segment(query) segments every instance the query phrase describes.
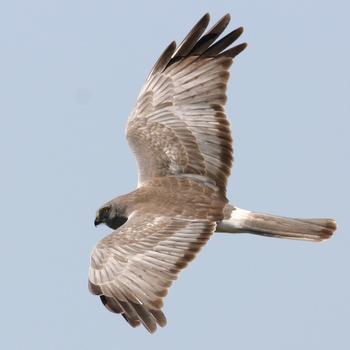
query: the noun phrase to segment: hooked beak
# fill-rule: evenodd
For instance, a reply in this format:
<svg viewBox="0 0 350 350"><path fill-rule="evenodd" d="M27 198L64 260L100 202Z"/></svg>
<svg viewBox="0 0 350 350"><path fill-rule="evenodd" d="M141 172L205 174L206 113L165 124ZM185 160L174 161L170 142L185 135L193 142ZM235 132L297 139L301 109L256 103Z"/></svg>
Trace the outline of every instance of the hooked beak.
<svg viewBox="0 0 350 350"><path fill-rule="evenodd" d="M94 221L94 226L96 227L102 223L103 222L101 222L99 217L96 217Z"/></svg>

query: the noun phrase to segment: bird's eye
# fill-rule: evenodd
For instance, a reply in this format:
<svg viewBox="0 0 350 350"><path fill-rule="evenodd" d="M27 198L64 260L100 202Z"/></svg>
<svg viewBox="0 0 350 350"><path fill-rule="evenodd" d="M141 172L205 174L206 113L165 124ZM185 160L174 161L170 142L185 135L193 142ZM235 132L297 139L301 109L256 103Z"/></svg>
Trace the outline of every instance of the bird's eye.
<svg viewBox="0 0 350 350"><path fill-rule="evenodd" d="M110 209L110 207L105 207L101 209L101 213L103 217L108 216Z"/></svg>

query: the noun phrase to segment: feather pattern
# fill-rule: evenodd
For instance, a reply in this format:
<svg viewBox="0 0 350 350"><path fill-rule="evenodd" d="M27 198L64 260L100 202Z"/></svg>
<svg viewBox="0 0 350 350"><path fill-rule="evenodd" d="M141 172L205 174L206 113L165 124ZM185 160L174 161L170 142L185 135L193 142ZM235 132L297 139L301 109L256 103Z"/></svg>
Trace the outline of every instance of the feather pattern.
<svg viewBox="0 0 350 350"><path fill-rule="evenodd" d="M224 106L226 102L226 87L229 76L228 70L234 57L245 48L247 44L241 44L230 49L229 46L244 32L241 27L231 32L218 41L216 40L224 30L230 21L230 16L226 15L205 34L203 34L209 22L209 15L205 14L193 28L177 49L174 43L170 44L158 60L150 74L138 98L136 106L129 118L127 129L127 136L129 144L133 150L137 159L139 167L139 187L143 184L154 177L183 174L196 174L212 179L224 194L226 190L227 179L230 174L233 158L232 141L229 122L224 111Z"/></svg>
<svg viewBox="0 0 350 350"><path fill-rule="evenodd" d="M295 219L251 212L227 204L226 186L233 160L232 140L229 123L224 110L226 99L226 87L233 58L246 48L245 43L230 47L244 31L240 27L219 38L229 23L230 16L226 15L204 34L209 22L209 15L205 14L197 23L177 48L173 41L156 62L139 96L134 110L130 115L127 127L127 139L137 158L139 169L139 186L135 191L115 198L100 208L95 219L95 225L104 223L115 231L98 243L92 253L89 274L89 290L99 297L107 309L114 313L121 314L132 327L143 325L150 333L166 325L166 318L162 310L163 300L174 280L206 243L214 231L235 233L244 232L274 237L318 241L330 238L336 229L336 221L329 219Z"/></svg>
<svg viewBox="0 0 350 350"><path fill-rule="evenodd" d="M118 198L118 202L121 207L128 207L128 221L101 241L92 252L89 276L89 288L92 293L100 296L102 302L107 309L115 313L120 313L131 326L135 327L142 324L151 332L155 331L158 325L163 327L166 323L166 318L161 309L168 289L179 273L188 264L207 241L216 228L216 223L224 218L224 208L227 202L226 198L215 184L198 175L183 175L181 176L169 176L154 178L135 191Z"/></svg>
<svg viewBox="0 0 350 350"><path fill-rule="evenodd" d="M100 295L103 304L112 312L121 313L130 325L135 327L142 323L150 332L154 332L158 325L163 327L166 323L166 319L161 309L163 305L162 300L171 284L176 279L179 272L194 258L196 254L207 241L215 229L216 223L205 220L190 221L179 218L164 217L137 214L120 228L102 240L92 252L89 279L90 289L95 294ZM139 232L136 240L132 235L135 231Z"/></svg>
<svg viewBox="0 0 350 350"><path fill-rule="evenodd" d="M101 241L92 252L89 276L89 288L92 293L100 296L102 302L109 311L121 314L133 328L143 324L149 332L154 332L157 327L166 325L166 317L162 311L163 299L172 283L207 241L224 215L226 184L231 168L233 158L232 142L229 123L224 110L226 99L226 87L233 58L229 46L243 33L240 27L216 42L230 21L230 16L226 15L205 34L210 15L206 14L197 23L177 48L174 41L165 50L154 65L139 96L134 110L129 117L127 128L127 139L137 158L139 169L139 185L137 190L114 200L119 208L126 208L124 214L128 221Z"/></svg>

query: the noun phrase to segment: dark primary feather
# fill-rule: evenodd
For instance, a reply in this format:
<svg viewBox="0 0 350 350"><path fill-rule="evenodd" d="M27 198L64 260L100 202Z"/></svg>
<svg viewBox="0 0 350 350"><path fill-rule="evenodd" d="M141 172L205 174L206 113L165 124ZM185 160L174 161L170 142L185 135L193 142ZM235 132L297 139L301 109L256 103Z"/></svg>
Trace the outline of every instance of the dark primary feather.
<svg viewBox="0 0 350 350"><path fill-rule="evenodd" d="M148 79L147 77L148 80L150 76L158 73L161 72L168 63L173 55L176 49L176 42L174 41L170 43L156 62L150 73Z"/></svg>
<svg viewBox="0 0 350 350"><path fill-rule="evenodd" d="M210 17L208 13L201 18L185 38L178 47L175 52L170 63L176 59L186 57L190 52L207 27L209 23Z"/></svg>
<svg viewBox="0 0 350 350"><path fill-rule="evenodd" d="M245 43L230 47L243 32L243 28L237 28L217 41L229 23L231 16L225 15L203 36L209 22L209 15L205 14L176 49L175 41L167 47L154 66L140 94L135 108L129 119L127 130L128 140L136 155L139 165L139 186L137 190L113 200L119 204L128 203L128 221L98 243L92 253L89 276L89 290L100 298L105 307L112 312L120 314L133 328L142 324L151 334L160 326L166 326L166 318L162 311L163 301L169 288L180 272L196 255L219 226L231 226L231 232L247 232L278 237L319 241L330 237L336 228L335 220L313 219L291 219L256 213L245 214L245 218L238 214L234 221L234 212L239 209L226 204L226 186L233 159L232 139L228 120L224 111L226 99L226 86L229 75L228 70L234 58L247 47ZM191 317L191 310L186 310L186 317Z"/></svg>
<svg viewBox="0 0 350 350"><path fill-rule="evenodd" d="M205 51L202 54L203 57L214 57L224 50L240 37L243 32L243 27L239 27L228 34L218 41L212 45Z"/></svg>
<svg viewBox="0 0 350 350"><path fill-rule="evenodd" d="M210 15L207 13L198 21L178 47L176 49L176 43L173 41L160 56L150 74L151 75L161 71L182 58L194 56L213 57L224 50L236 40L240 37L243 32L243 27L237 28L215 43L215 41L222 33L226 28L229 23L231 18L229 14L227 14L220 19L206 34L202 36L209 23ZM238 52L241 52L248 45L245 43L239 45L244 48Z"/></svg>
<svg viewBox="0 0 350 350"><path fill-rule="evenodd" d="M190 53L190 55L200 55L217 39L226 28L230 21L230 16L231 15L227 14L221 18L204 36L200 38Z"/></svg>
<svg viewBox="0 0 350 350"><path fill-rule="evenodd" d="M135 108L129 119L127 130L127 138L136 155L139 164L140 178L138 193L142 196L143 191L155 191L146 196L147 202L138 207L126 223L101 241L92 253L91 260L89 290L100 297L102 302L109 311L122 314L126 321L133 327L143 324L149 332L154 332L158 326L166 325L166 319L161 309L168 289L179 273L189 263L215 230L217 222L223 218L223 209L226 203L225 195L227 178L230 173L233 158L231 131L224 110L226 99L226 86L233 55L228 53L241 51L244 46L228 47L242 34L242 29L238 28L215 43L228 24L231 16L226 15L205 34L210 15L206 14L197 23L177 48L175 42L171 43L157 60L140 94ZM161 201L157 196L166 191ZM226 57L219 57L227 49Z"/></svg>
<svg viewBox="0 0 350 350"><path fill-rule="evenodd" d="M224 112L224 108L226 101L226 88L229 75L228 71L234 57L246 48L246 43L230 47L239 37L243 31L242 27L235 29L221 39L217 40L227 26L230 20L230 15L225 15L213 27L203 34L209 23L209 15L205 14L197 23L185 38L176 50L174 42L161 55L150 74L139 96L136 106L129 119L127 129L127 136L130 147L133 149L139 165L139 186L154 177L185 174L203 175L214 181L224 194L226 190L227 179L230 174L233 158L233 154L231 132L228 120Z"/></svg>
<svg viewBox="0 0 350 350"><path fill-rule="evenodd" d="M236 46L225 51L224 51L218 55L218 57L222 56L234 58L235 57L243 51L247 46L247 44L245 43L243 43Z"/></svg>

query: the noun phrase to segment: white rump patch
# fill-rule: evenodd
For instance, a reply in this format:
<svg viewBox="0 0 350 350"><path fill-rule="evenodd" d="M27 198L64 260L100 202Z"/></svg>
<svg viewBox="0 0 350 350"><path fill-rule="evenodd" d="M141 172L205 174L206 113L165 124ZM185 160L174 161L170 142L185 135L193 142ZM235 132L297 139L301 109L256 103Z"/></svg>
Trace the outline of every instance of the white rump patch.
<svg viewBox="0 0 350 350"><path fill-rule="evenodd" d="M251 211L246 210L235 207L231 214L231 217L218 223L216 231L219 232L228 232L232 233L237 232L241 232L241 231L245 226L246 221L250 218Z"/></svg>

